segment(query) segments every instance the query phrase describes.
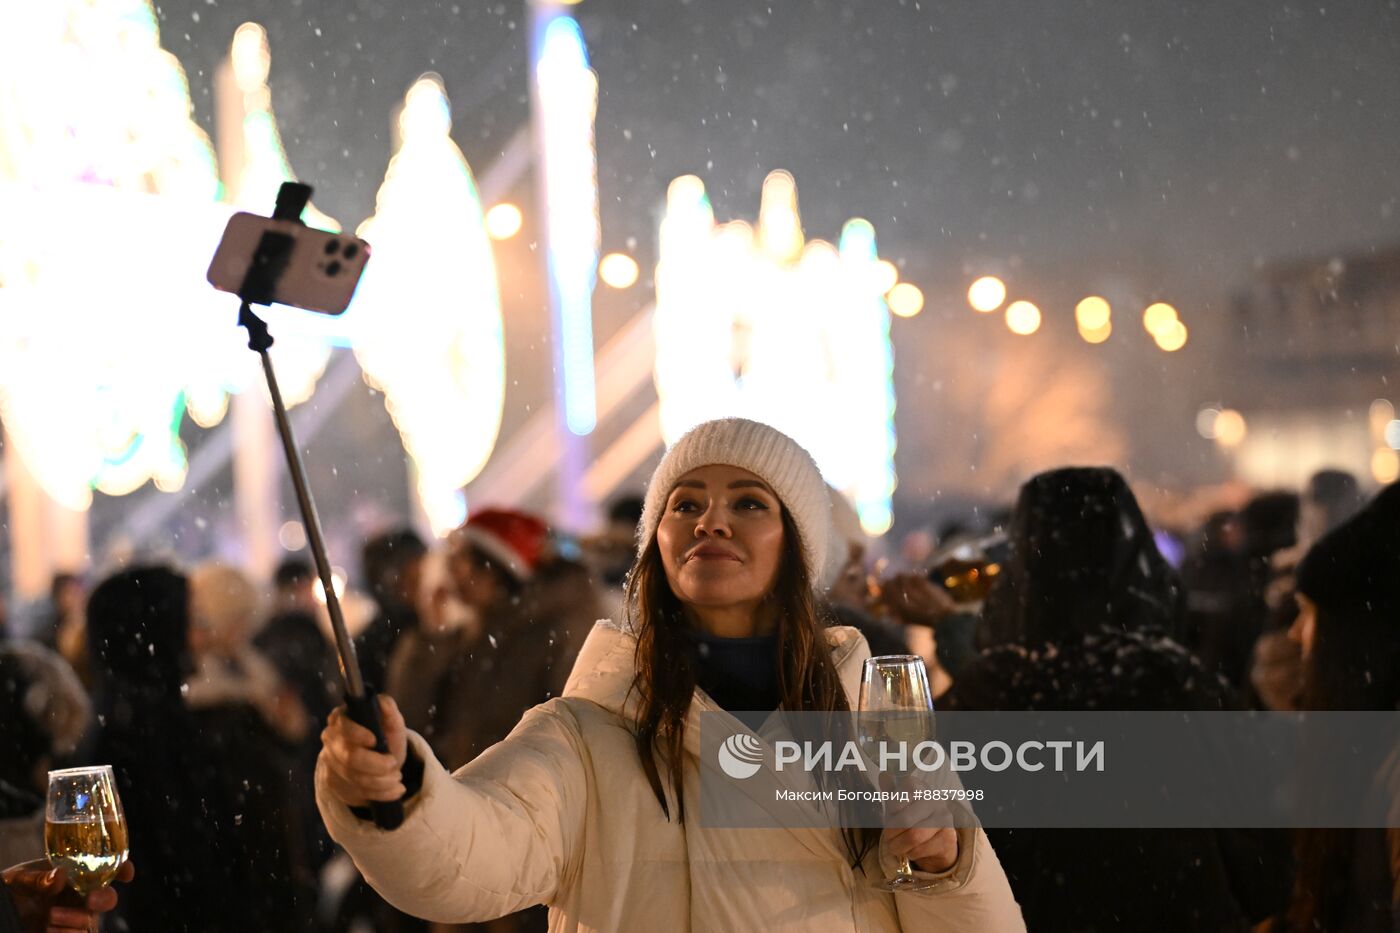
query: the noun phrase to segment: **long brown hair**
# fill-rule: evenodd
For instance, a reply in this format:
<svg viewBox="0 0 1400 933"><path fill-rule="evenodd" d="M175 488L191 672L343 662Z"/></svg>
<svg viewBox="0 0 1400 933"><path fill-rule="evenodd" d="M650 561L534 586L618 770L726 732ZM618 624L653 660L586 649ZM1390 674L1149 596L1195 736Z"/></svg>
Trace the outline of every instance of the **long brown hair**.
<svg viewBox="0 0 1400 933"><path fill-rule="evenodd" d="M641 703L634 734L636 747L650 786L668 819L672 816L658 765L658 757L668 765L677 808L676 820L685 822L682 762L685 723L697 683L683 606L669 586L655 533L628 576L626 591L627 619L637 635L633 688ZM782 507L783 549L774 588L765 598L776 603L779 690L783 710L849 712L850 707L823 631L826 627L805 564L799 530L786 509ZM853 867L858 867L879 836L870 830L847 828L842 833Z"/></svg>

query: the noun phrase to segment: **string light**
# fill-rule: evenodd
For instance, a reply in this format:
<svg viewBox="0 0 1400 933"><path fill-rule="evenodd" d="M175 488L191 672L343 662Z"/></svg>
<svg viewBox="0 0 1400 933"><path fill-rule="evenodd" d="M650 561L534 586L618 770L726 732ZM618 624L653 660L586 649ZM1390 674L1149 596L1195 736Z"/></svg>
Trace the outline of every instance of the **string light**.
<svg viewBox="0 0 1400 933"><path fill-rule="evenodd" d="M907 318L915 316L923 309L925 300L922 291L915 285L906 282L895 285L889 292L887 300L891 312L900 317Z"/></svg>
<svg viewBox="0 0 1400 933"><path fill-rule="evenodd" d="M630 287L637 282L639 275L639 267L635 260L630 256L620 253L611 253L603 257L599 264L598 274L604 283L615 289L624 289Z"/></svg>
<svg viewBox="0 0 1400 933"><path fill-rule="evenodd" d="M519 207L510 203L502 203L494 206L486 213L485 218L486 229L492 239L500 241L509 239L514 236L523 228L523 216Z"/></svg>
<svg viewBox="0 0 1400 933"><path fill-rule="evenodd" d="M1013 333L1024 336L1035 333L1040 327L1042 318L1041 313L1037 306L1028 301L1018 300L1007 307L1005 314L1006 325Z"/></svg>
<svg viewBox="0 0 1400 933"><path fill-rule="evenodd" d="M995 311L1001 307L1007 296L1007 289L1002 280L994 276L984 276L974 281L968 291L968 301L972 308L978 312L987 313Z"/></svg>

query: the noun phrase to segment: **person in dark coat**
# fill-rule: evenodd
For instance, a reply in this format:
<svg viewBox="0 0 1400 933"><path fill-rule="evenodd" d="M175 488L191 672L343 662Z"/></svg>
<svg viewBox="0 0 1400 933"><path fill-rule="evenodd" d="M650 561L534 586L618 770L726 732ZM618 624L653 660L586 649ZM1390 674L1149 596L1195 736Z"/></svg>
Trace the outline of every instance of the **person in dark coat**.
<svg viewBox="0 0 1400 933"><path fill-rule="evenodd" d="M1037 475L1022 487L1010 529L1010 556L985 605L985 624L991 646L960 675L937 708L951 710L1219 710L1238 706L1232 691L1166 634L1175 629L1181 610L1180 588L1174 571L1161 556L1133 494L1119 473L1107 468L1066 468ZM987 829L1030 930L1071 933L1125 930L1247 931L1286 902L1289 883L1286 834L1223 830L1093 830Z"/></svg>
<svg viewBox="0 0 1400 933"><path fill-rule="evenodd" d="M398 641L405 632L415 630L419 624L417 607L423 563L427 554L426 545L416 533L407 528L377 535L366 542L362 552L362 569L366 584L377 608L375 618L355 637L355 646L366 691L383 693L389 660Z"/></svg>
<svg viewBox="0 0 1400 933"><path fill-rule="evenodd" d="M334 649L318 624L316 614L319 608L313 589L315 577L311 564L303 558L290 558L279 565L274 576L274 598L271 617L254 638L253 644L277 671L283 682L294 691L313 727L293 749L292 788L297 797L303 825L303 847L314 869L319 870L333 853L334 848L315 808L312 777L319 748L319 731L341 698L341 679Z"/></svg>
<svg viewBox="0 0 1400 933"><path fill-rule="evenodd" d="M1309 551L1297 570L1298 618L1289 634L1301 645L1304 661L1303 710L1400 711L1400 483L1386 488L1364 510L1320 539ZM1353 788L1357 799L1370 799L1386 809L1389 829L1327 828L1300 830L1295 841L1299 868L1288 916L1290 930L1341 933L1390 933L1400 928L1400 748L1360 749L1373 756L1370 784Z"/></svg>
<svg viewBox="0 0 1400 933"><path fill-rule="evenodd" d="M175 933L219 933L255 929L247 910L247 893L256 880L251 866L242 859L235 832L237 812L230 800L218 760L182 699L181 683L191 669L189 650L189 588L185 577L166 566L145 566L123 571L101 582L90 596L87 608L87 634L96 682L95 711L98 725L86 759L112 765L128 823L131 859L141 865L141 876L129 886L114 914L130 930Z"/></svg>

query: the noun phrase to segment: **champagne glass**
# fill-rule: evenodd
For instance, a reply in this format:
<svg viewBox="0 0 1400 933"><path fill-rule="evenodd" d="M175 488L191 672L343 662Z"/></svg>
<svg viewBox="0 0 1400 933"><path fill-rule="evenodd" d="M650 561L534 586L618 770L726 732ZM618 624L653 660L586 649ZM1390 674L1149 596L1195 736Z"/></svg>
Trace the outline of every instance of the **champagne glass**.
<svg viewBox="0 0 1400 933"><path fill-rule="evenodd" d="M933 701L924 659L915 655L873 656L864 662L859 700L859 739L869 758L879 764L881 744L893 746L904 743L909 754L918 742L933 740ZM917 879L908 858L899 857L895 877L876 882L876 887L887 891L916 891L929 887ZM891 775L893 785L899 776Z"/></svg>
<svg viewBox="0 0 1400 933"><path fill-rule="evenodd" d="M50 771L46 811L45 838L47 852L51 863L66 869L69 885L84 896L109 884L128 857L128 834L125 819L111 766L97 766Z"/></svg>

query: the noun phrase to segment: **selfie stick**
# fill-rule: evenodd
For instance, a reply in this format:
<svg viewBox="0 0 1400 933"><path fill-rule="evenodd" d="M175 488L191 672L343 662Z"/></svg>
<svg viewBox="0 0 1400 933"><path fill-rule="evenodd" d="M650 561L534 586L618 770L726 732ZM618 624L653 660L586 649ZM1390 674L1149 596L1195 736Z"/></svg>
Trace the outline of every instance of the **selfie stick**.
<svg viewBox="0 0 1400 933"><path fill-rule="evenodd" d="M262 235L238 295L242 300L238 324L248 330L250 348L259 354L274 408L275 419L327 605L346 688L348 712L353 720L374 732L377 752L387 753L376 694L366 690L353 642L349 636L334 585L318 515L268 352L273 343L266 324L252 311L253 304L269 305L273 300L274 288L289 259L294 238L288 234L269 231ZM286 181L279 190L273 219L298 222L313 189L307 185ZM375 824L384 829L394 829L404 821L402 801L370 803Z"/></svg>

